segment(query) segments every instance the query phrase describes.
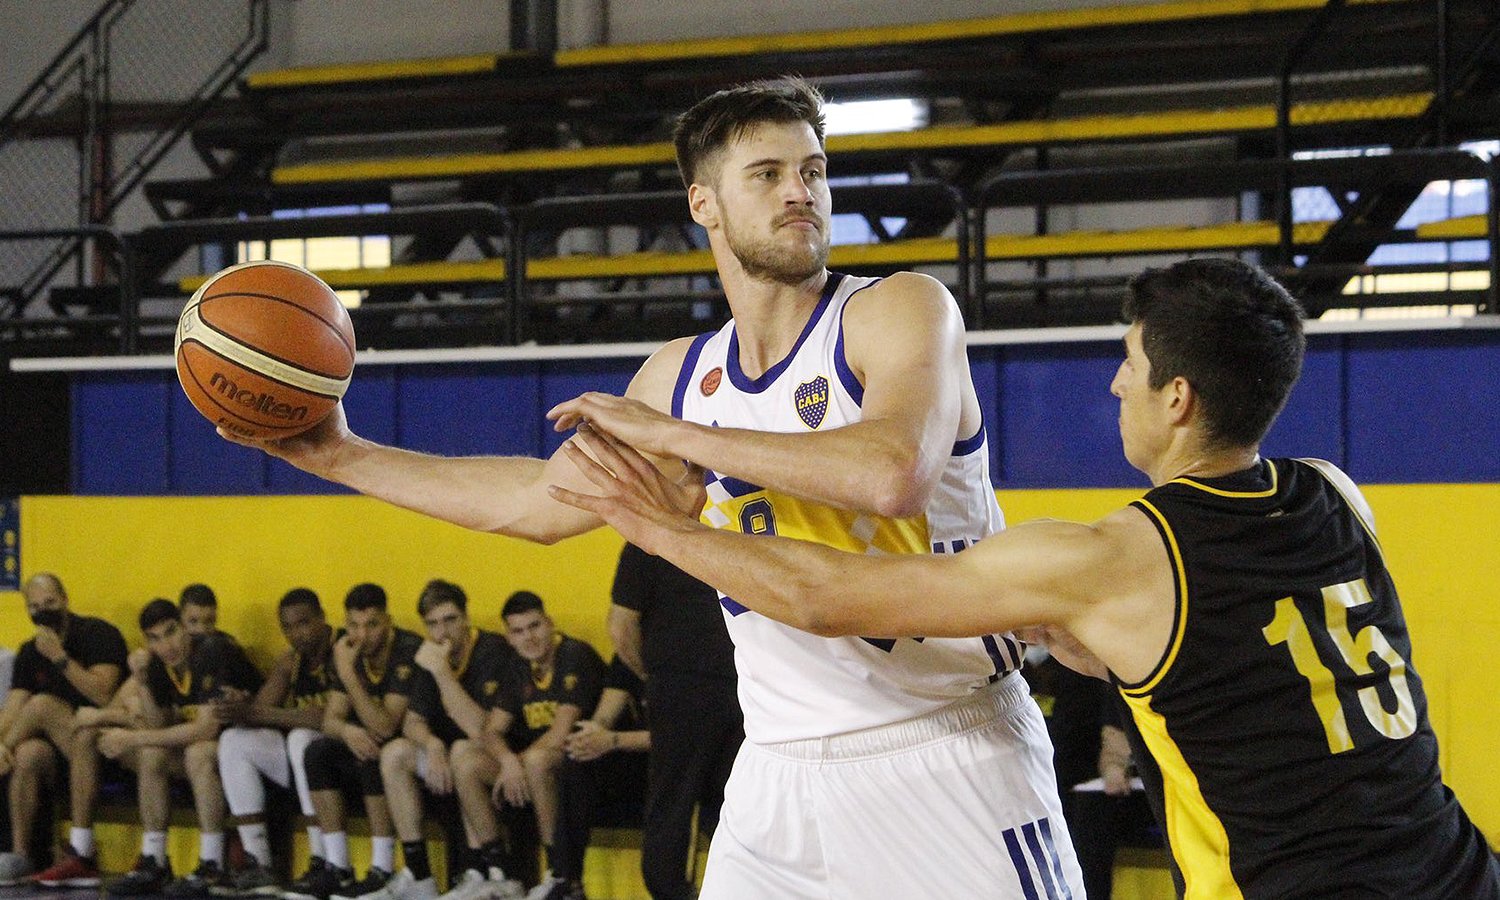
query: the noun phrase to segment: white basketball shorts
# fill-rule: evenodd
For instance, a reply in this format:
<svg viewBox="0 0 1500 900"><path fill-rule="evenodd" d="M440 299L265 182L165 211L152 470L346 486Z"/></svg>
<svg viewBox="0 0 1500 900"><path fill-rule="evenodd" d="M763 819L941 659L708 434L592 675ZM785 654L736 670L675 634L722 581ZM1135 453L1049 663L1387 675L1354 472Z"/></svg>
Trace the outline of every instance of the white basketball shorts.
<svg viewBox="0 0 1500 900"><path fill-rule="evenodd" d="M985 898L1024 900L1083 900L1081 874L1061 812L1044 721L1020 675L1012 673L986 689L932 713L890 725L823 738L764 745L743 743L726 788L722 813L711 846L701 900L853 900Z"/></svg>

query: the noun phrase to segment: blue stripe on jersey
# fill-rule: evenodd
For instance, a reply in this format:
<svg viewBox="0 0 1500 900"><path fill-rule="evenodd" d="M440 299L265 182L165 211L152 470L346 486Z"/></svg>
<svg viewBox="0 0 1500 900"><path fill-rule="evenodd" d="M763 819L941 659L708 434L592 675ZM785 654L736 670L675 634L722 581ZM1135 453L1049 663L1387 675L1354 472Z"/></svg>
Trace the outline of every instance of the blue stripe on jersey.
<svg viewBox="0 0 1500 900"><path fill-rule="evenodd" d="M764 488L743 480L705 470L704 475L705 486L716 483L720 485L731 497L738 498L764 490Z"/></svg>
<svg viewBox="0 0 1500 900"><path fill-rule="evenodd" d="M982 417L979 430L972 437L955 442L951 455L957 457L968 455L981 447L985 441L986 431L985 424Z"/></svg>
<svg viewBox="0 0 1500 900"><path fill-rule="evenodd" d="M749 611L747 607L728 597L723 597L720 601L721 605L733 616L738 616Z"/></svg>
<svg viewBox="0 0 1500 900"><path fill-rule="evenodd" d="M1071 890L1068 885L1056 848L1050 826L1050 821L1046 816L1038 820L1038 826L1047 851L1051 870L1062 893L1063 900L1072 900Z"/></svg>
<svg viewBox="0 0 1500 900"><path fill-rule="evenodd" d="M845 389L857 406L862 406L864 388L852 371L845 356L843 318L855 293L879 283L882 279L877 279L851 292L840 312L840 319L834 354L834 368Z"/></svg>
<svg viewBox="0 0 1500 900"><path fill-rule="evenodd" d="M1039 841L1035 822L1028 822L1022 826L1022 831L1031 855L1037 866L1039 879L1045 890L1049 900L1061 900L1054 886L1044 852Z"/></svg>
<svg viewBox="0 0 1500 900"><path fill-rule="evenodd" d="M759 378L751 379L741 370L737 329L731 329L729 348L727 354L726 369L732 384L743 393L758 394L770 387L795 358L802 345L820 320L844 275L830 272L821 297L792 349L784 358L762 374Z"/></svg>
<svg viewBox="0 0 1500 900"><path fill-rule="evenodd" d="M1017 875L1021 888L1026 900L1038 900L1027 859L1021 848L1014 828L1003 831L1003 837Z"/></svg>
<svg viewBox="0 0 1500 900"><path fill-rule="evenodd" d="M995 667L997 677L1001 674L1007 672L1011 667L999 648L995 636L987 634L980 637L982 643Z"/></svg>
<svg viewBox="0 0 1500 900"><path fill-rule="evenodd" d="M685 393L691 381L697 362L706 343L713 337L716 332L707 332L697 336L692 343L686 355L674 387L671 411L672 416L681 419Z"/></svg>

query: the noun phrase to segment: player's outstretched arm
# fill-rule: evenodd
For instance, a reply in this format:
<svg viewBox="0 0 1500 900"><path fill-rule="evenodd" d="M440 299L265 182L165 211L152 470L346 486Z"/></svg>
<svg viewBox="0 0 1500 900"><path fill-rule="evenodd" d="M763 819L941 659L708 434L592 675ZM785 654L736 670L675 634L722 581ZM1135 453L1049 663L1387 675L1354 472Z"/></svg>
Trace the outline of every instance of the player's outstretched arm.
<svg viewBox="0 0 1500 900"><path fill-rule="evenodd" d="M864 388L861 422L844 427L793 435L686 423L627 399L592 392L554 407L548 414L560 431L587 420L642 452L659 457L685 459L703 467L779 491L845 508L894 516L915 515L922 510L957 439L971 436L957 433L966 403L975 431L980 417L971 386L961 315L946 288L933 279L912 273L901 273L861 292L848 306L844 315L846 356Z"/></svg>
<svg viewBox="0 0 1500 900"><path fill-rule="evenodd" d="M554 483L587 486L574 468L561 459L544 460L525 457L442 457L379 444L352 432L341 403L324 421L298 436L267 442L245 440L220 430L225 439L260 449L314 475L410 510L468 528L549 543L597 528L601 521L587 512L555 502L547 495L546 486ZM668 344L645 364L629 386L627 396L655 409L670 409L672 387L689 341Z"/></svg>
<svg viewBox="0 0 1500 900"><path fill-rule="evenodd" d="M983 540L961 555L869 556L842 552L813 543L712 529L675 511L665 499L661 474L627 446L585 425L563 450L596 487L592 496L554 487L554 496L596 513L632 543L671 562L757 612L817 635L962 637L1007 631L1023 626L1053 623L1065 626L1114 669L1135 670L1135 656L1116 649L1145 636L1146 655L1158 619L1143 613L1155 597L1171 595L1170 575L1159 540L1141 514L1128 508L1092 525L1047 520L1019 526Z"/></svg>

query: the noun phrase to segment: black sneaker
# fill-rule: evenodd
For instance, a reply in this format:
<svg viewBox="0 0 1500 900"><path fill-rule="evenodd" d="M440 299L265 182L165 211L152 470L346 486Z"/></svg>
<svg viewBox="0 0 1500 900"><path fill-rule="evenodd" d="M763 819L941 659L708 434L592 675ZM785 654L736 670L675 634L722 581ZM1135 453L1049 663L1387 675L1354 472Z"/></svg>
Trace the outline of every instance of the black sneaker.
<svg viewBox="0 0 1500 900"><path fill-rule="evenodd" d="M344 886L333 896L333 900L345 900L345 898L356 898L375 893L385 888L393 877L393 873L372 866L364 878Z"/></svg>
<svg viewBox="0 0 1500 900"><path fill-rule="evenodd" d="M307 871L288 886L281 894L282 900L327 900L336 893L340 893L354 882L352 869L341 869L328 864L324 859L315 856L311 858Z"/></svg>
<svg viewBox="0 0 1500 900"><path fill-rule="evenodd" d="M251 895L279 897L281 891L274 872L251 854L246 854L247 865L233 874L231 878L232 893L241 896Z"/></svg>
<svg viewBox="0 0 1500 900"><path fill-rule="evenodd" d="M162 892L166 898L206 898L223 892L230 887L230 881L220 865L211 861L203 861L193 873L173 881L165 886Z"/></svg>
<svg viewBox="0 0 1500 900"><path fill-rule="evenodd" d="M110 884L106 891L112 896L135 896L159 894L172 878L172 873L169 864L160 862L150 855L141 855L133 870Z"/></svg>

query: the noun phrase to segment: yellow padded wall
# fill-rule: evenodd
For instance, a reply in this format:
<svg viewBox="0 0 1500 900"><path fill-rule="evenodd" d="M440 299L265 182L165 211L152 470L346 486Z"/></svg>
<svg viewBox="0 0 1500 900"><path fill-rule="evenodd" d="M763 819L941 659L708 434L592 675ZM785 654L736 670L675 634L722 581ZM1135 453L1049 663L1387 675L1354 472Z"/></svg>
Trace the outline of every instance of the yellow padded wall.
<svg viewBox="0 0 1500 900"><path fill-rule="evenodd" d="M356 581L373 580L387 587L397 621L416 629L415 596L427 578L448 577L469 591L472 619L487 628L500 629L498 608L510 591L525 588L541 594L562 629L609 649L603 621L620 538L603 530L549 547L465 531L363 497L129 498L27 497L22 502L22 550L25 573L53 569L64 578L77 610L118 621L133 647L141 642L133 623L139 607L153 596L173 597L189 581L206 581L220 594L223 624L266 661L283 647L274 616L274 601L291 586L307 585L320 593L333 621L340 621L342 594ZM1442 743L1444 776L1493 843L1500 834L1500 782L1490 762L1500 749L1500 670L1490 663L1489 644L1500 627L1500 553L1488 536L1500 501L1500 485L1376 485L1366 489L1413 634L1415 662L1428 694L1431 719ZM1140 489L1001 491L1001 503L1011 524L1039 517L1093 520L1141 495ZM0 594L0 643L14 647L31 632L16 596Z"/></svg>
<svg viewBox="0 0 1500 900"><path fill-rule="evenodd" d="M238 637L263 664L285 648L275 618L276 601L290 588L303 585L317 591L331 622L342 622L342 598L353 584L370 580L385 587L396 622L420 632L415 600L424 582L437 576L460 584L470 596L470 620L482 627L501 632L500 607L512 591L526 589L540 594L559 627L607 652L610 646L604 624L615 561L623 541L605 529L547 547L452 526L363 497L311 497L242 497L172 498L26 497L20 509L24 574L50 569L64 579L74 610L118 623L132 647L142 642L135 622L140 608L154 596L175 599L183 586L194 581L209 584L219 596L221 627ZM31 633L23 613L0 615L0 643L14 647ZM0 599L5 609L19 612L18 600Z"/></svg>

